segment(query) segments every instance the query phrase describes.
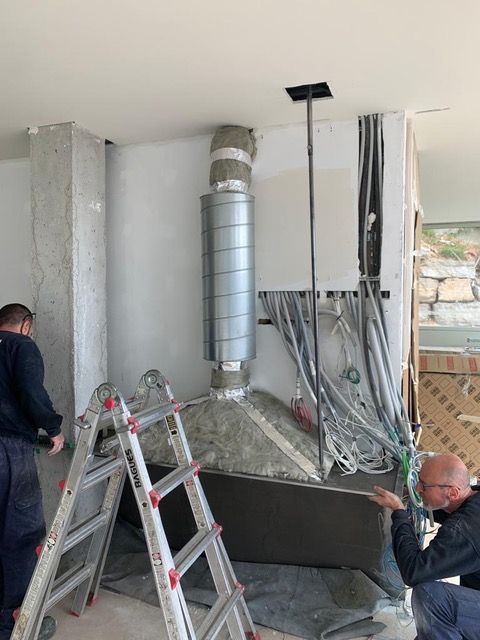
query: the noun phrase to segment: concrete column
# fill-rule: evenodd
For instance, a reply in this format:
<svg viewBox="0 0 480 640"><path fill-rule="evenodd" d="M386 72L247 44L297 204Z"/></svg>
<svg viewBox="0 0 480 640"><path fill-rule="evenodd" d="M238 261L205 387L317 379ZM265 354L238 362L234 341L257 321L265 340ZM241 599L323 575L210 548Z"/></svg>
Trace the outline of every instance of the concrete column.
<svg viewBox="0 0 480 640"><path fill-rule="evenodd" d="M105 141L74 124L74 122L30 128L31 187L33 230L32 276L34 309L37 313L36 340L44 357L46 370L45 383L57 411L64 416L63 430L68 441L74 442L73 420L77 416L83 414L93 389L107 378L106 330L106 258L105 235ZM39 464L47 522L57 506L59 492L56 488L56 481L64 476L69 467L70 455L66 451L61 457L49 459L43 451L39 457Z"/></svg>

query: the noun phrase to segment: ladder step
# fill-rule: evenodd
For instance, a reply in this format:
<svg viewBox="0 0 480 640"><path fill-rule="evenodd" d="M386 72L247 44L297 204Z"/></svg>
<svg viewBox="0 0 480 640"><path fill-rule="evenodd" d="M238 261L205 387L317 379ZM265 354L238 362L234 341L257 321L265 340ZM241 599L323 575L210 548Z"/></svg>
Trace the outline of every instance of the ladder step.
<svg viewBox="0 0 480 640"><path fill-rule="evenodd" d="M100 431L106 429L111 426L113 426L113 419L110 411L107 411L102 413L102 414L96 425L96 431ZM127 407L131 413L135 409L140 406L144 403L144 398L137 398L139 399L132 398L126 402ZM85 428L91 426L85 422L82 415L82 417L75 419L74 421L77 426L81 428Z"/></svg>
<svg viewBox="0 0 480 640"><path fill-rule="evenodd" d="M160 404L131 415L132 418L140 424L136 433L139 433L160 420L174 413L180 409L182 405L178 403L167 402L169 403Z"/></svg>
<svg viewBox="0 0 480 640"><path fill-rule="evenodd" d="M237 604L244 592L244 586L238 585L233 593L229 596L220 596L215 604L211 609L200 626L196 634L197 640L213 640L219 633L228 616Z"/></svg>
<svg viewBox="0 0 480 640"><path fill-rule="evenodd" d="M160 405L156 405L150 408L131 415L132 421L137 422L137 427L135 433L139 434L140 433L157 422L179 410L183 405L180 403L175 403L169 402ZM118 437L115 435L108 438L105 438L100 446L100 451L103 455L119 445Z"/></svg>
<svg viewBox="0 0 480 640"><path fill-rule="evenodd" d="M185 481L191 478L196 472L198 475L199 468L200 468L198 464L190 465L189 464L180 466L156 483L152 488L159 494L160 500Z"/></svg>
<svg viewBox="0 0 480 640"><path fill-rule="evenodd" d="M215 523L213 527L210 531L199 531L177 554L174 559L175 570L182 576L190 567L221 533L223 528Z"/></svg>
<svg viewBox="0 0 480 640"><path fill-rule="evenodd" d="M103 413L98 423L98 429L102 429L109 426L113 425L113 421L112 416L110 411L106 411L106 415ZM133 398L126 401L127 407L131 414L133 411L144 403L144 399L142 398L137 399Z"/></svg>
<svg viewBox="0 0 480 640"><path fill-rule="evenodd" d="M106 411L103 411L101 415L96 424L96 431L100 431L114 425L113 424L113 420L110 410ZM126 400L126 405L130 412L140 406L144 403L144 398L133 398L127 401ZM81 416L74 419L74 424L78 427L82 429L90 428L91 424L84 420L84 416Z"/></svg>
<svg viewBox="0 0 480 640"><path fill-rule="evenodd" d="M110 458L103 459L96 463L88 470L81 488L82 491L88 489L111 476L115 472L123 467L125 463L123 458L109 457Z"/></svg>
<svg viewBox="0 0 480 640"><path fill-rule="evenodd" d="M91 576L96 567L92 564L85 565L81 564L76 566L58 579L54 584L49 598L47 603L46 610L50 609L54 606Z"/></svg>
<svg viewBox="0 0 480 640"><path fill-rule="evenodd" d="M105 510L74 527L67 536L63 549L63 553L69 550L100 528L108 523L112 512Z"/></svg>

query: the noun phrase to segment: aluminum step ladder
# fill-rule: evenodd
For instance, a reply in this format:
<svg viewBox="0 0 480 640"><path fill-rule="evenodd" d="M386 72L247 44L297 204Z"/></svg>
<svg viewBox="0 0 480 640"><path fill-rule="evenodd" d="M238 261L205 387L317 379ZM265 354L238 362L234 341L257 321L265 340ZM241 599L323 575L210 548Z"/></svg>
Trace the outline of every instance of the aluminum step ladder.
<svg viewBox="0 0 480 640"><path fill-rule="evenodd" d="M81 616L88 601L96 600L126 472L129 476L142 521L155 585L169 640L213 640L223 630L232 640L259 639L244 599L244 586L238 583L221 538L222 528L214 520L198 476L200 465L192 459L179 414L181 406L174 398L169 383L158 370L150 370L142 377L132 401L126 402L116 388L108 383L101 384L93 393L85 415L74 421L80 432L70 470L52 526L42 550L10 640L36 640L45 613L68 594L76 590L71 613ZM167 540L159 509L162 498L180 485L186 491L198 532L174 558ZM206 556L217 594L217 599L198 628L194 628L182 589L181 578L202 554ZM157 483L152 485L144 460L138 437L141 432L163 419L179 466ZM72 526L72 520L81 492L108 478L108 483L100 511L86 520ZM58 577L57 572L62 555L90 536L90 540L85 559ZM107 428L109 423L115 428L115 435L104 440L99 450L106 458L93 461L95 445L99 431ZM157 403L146 409L152 391Z"/></svg>

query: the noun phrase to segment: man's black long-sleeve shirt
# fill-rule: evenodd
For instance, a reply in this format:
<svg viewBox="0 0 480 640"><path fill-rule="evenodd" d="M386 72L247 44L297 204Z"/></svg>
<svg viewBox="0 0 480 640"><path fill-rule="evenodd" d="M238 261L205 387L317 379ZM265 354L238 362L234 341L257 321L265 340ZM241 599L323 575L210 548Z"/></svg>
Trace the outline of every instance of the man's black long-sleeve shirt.
<svg viewBox="0 0 480 640"><path fill-rule="evenodd" d="M44 366L42 357L36 344L31 338L17 333L6 331L0 331L0 434L22 438L32 443L36 441L39 428L43 428L51 437L59 435L62 417L55 412L51 401L43 385L44 375Z"/></svg>
<svg viewBox="0 0 480 640"><path fill-rule="evenodd" d="M460 575L460 585L480 590L480 491L476 491L455 511L451 514L439 511L439 519L442 523L435 537L424 550L420 549L411 520L405 510L395 510L392 514L392 539L394 552L400 572L405 583L410 586Z"/></svg>

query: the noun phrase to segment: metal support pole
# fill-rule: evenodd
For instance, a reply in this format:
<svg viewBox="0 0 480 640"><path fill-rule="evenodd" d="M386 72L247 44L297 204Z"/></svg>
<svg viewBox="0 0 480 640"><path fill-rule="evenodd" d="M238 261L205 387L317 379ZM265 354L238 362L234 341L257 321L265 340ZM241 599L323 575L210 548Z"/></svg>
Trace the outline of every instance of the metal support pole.
<svg viewBox="0 0 480 640"><path fill-rule="evenodd" d="M307 148L308 152L309 186L310 221L311 251L311 264L313 307L313 323L315 362L316 404L317 424L319 443L319 459L320 475L322 479L325 479L323 435L324 431L324 425L322 408L320 364L319 351L317 286L316 277L317 272L316 265L316 231L315 212L314 189L313 154L313 130L312 107L312 87L310 84L307 89L307 118L308 140Z"/></svg>

